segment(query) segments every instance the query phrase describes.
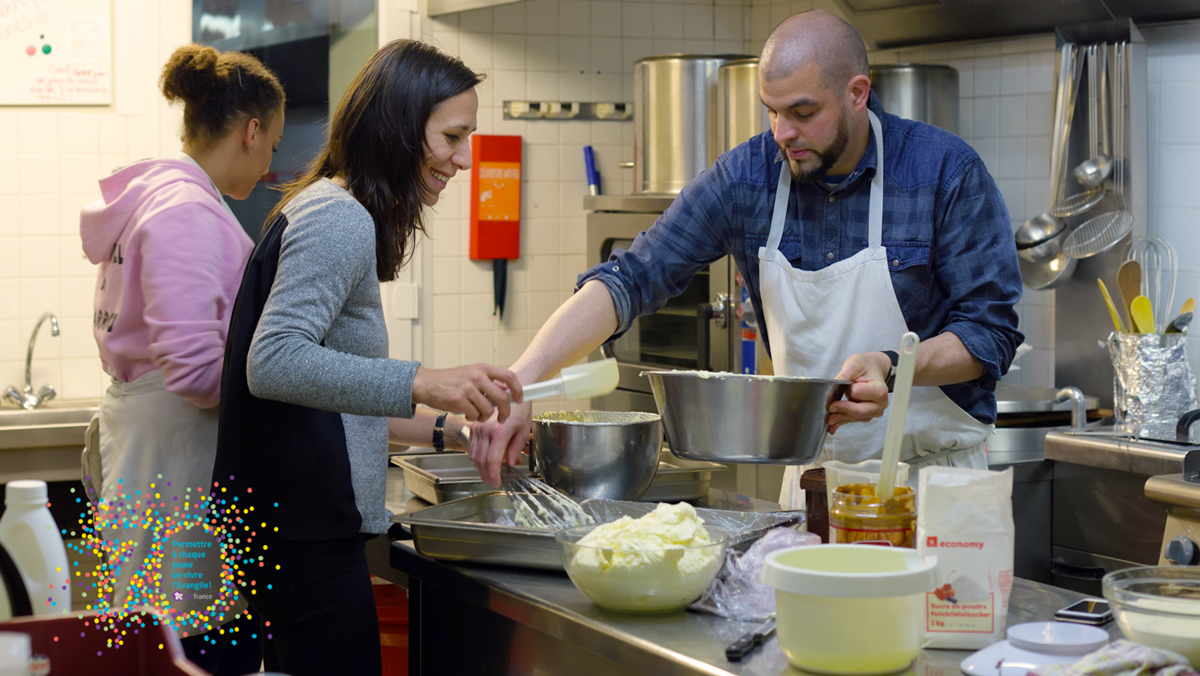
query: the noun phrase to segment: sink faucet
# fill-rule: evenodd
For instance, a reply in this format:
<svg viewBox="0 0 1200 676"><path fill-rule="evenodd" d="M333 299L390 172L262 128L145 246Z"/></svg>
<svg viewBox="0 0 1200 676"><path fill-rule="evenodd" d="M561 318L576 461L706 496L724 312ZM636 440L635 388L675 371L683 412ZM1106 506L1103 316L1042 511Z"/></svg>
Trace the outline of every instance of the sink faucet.
<svg viewBox="0 0 1200 676"><path fill-rule="evenodd" d="M56 396L56 391L49 385L45 385L35 394L31 382L31 365L36 339L40 329L45 320L50 319L52 336L58 336L60 332L57 318L52 312L46 312L37 321L30 337L25 364L25 376L23 390L19 391L15 386L9 386L4 395L4 399L12 402L26 410L32 410L37 408L43 403L52 399Z"/></svg>

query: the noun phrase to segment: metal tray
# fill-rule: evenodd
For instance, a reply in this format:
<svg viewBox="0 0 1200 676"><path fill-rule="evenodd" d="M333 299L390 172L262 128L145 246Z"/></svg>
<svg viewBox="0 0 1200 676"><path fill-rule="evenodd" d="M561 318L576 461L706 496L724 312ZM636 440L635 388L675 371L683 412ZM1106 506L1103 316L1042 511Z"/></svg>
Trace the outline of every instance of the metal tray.
<svg viewBox="0 0 1200 676"><path fill-rule="evenodd" d="M689 460L676 457L664 448L660 457L659 468L651 485L639 500L645 502L676 502L700 499L709 493L712 473L728 470L725 465L713 462Z"/></svg>
<svg viewBox="0 0 1200 676"><path fill-rule="evenodd" d="M482 480L467 454L459 452L417 456L402 459L394 463L403 469L406 488L414 495L430 503L439 504L483 493L496 491L496 487L485 484Z"/></svg>
<svg viewBox="0 0 1200 676"><path fill-rule="evenodd" d="M409 491L427 502L438 504L497 490L483 482L466 453L450 453L409 457L395 462L404 472L405 481ZM641 501L652 502L674 502L699 499L708 493L713 472L727 470L726 466L716 463L679 459L664 449L660 457L660 464L654 480Z"/></svg>
<svg viewBox="0 0 1200 676"><path fill-rule="evenodd" d="M500 513L512 517L512 503L503 492L496 491L451 501L392 518L410 528L417 551L428 557L446 561L484 563L562 571L562 564L553 531L493 524ZM772 527L803 522L803 512L744 512L696 508L697 513L709 524L730 533L730 548L746 546ZM653 509L649 503L604 500L586 500L580 506L601 521L609 521L627 515L636 518Z"/></svg>

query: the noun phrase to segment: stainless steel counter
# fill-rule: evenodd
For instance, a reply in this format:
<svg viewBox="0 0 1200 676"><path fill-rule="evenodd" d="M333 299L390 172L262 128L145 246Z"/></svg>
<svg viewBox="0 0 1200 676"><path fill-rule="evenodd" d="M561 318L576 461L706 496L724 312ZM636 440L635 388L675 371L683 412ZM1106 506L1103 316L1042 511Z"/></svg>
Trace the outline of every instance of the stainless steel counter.
<svg viewBox="0 0 1200 676"><path fill-rule="evenodd" d="M742 662L727 662L723 649L755 625L687 611L661 615L635 615L609 612L595 606L575 588L565 574L522 569L442 563L419 555L407 541L392 542L389 555L391 568L406 575L411 596L410 674L480 673L499 674L652 674L656 676L741 674L758 676L802 673L790 668L774 637ZM1009 612L1009 624L1052 619L1052 613L1084 595L1020 579L1016 580ZM970 651L926 650L920 655L911 673L921 676L959 674L958 665ZM777 505L713 490L706 501L709 506L727 509L772 510ZM389 505L403 502L403 488L389 475ZM1115 637L1121 636L1114 623L1105 627Z"/></svg>

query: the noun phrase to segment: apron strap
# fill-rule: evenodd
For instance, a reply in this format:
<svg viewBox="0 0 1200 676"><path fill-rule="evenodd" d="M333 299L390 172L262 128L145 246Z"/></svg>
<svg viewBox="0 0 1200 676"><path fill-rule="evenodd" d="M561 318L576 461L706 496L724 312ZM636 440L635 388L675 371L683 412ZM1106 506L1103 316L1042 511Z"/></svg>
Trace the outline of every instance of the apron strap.
<svg viewBox="0 0 1200 676"><path fill-rule="evenodd" d="M790 193L791 179L790 165L785 155L780 172L769 234L765 247L768 254L773 256L781 241Z"/></svg>
<svg viewBox="0 0 1200 676"><path fill-rule="evenodd" d="M870 248L875 249L881 246L882 240L884 169L883 142L880 122L874 112L868 109L868 116L875 139L877 148L877 162L876 171L871 183L868 225L868 244Z"/></svg>
<svg viewBox="0 0 1200 676"><path fill-rule="evenodd" d="M884 169L883 140L880 122L874 112L868 109L869 120L876 143L877 154L876 171L871 182L868 221L868 246L873 249L880 248L882 241ZM773 255L781 242L790 194L791 178L790 166L785 156L781 165L768 239L764 248L768 255Z"/></svg>

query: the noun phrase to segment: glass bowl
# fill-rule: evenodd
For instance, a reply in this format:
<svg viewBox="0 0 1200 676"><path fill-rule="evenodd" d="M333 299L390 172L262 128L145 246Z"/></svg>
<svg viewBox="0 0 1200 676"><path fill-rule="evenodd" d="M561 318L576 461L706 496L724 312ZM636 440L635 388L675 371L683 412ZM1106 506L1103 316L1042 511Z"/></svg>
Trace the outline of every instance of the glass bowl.
<svg viewBox="0 0 1200 676"><path fill-rule="evenodd" d="M606 609L625 612L658 613L681 610L699 598L723 566L729 537L719 529L707 528L710 542L702 545L638 550L581 545L577 542L597 526L593 524L566 529L558 532L555 537L566 572L577 588L596 605Z"/></svg>
<svg viewBox="0 0 1200 676"><path fill-rule="evenodd" d="M1120 629L1130 640L1150 646L1167 649L1182 654L1194 664L1200 664L1200 566L1150 566L1126 569L1107 574L1102 581L1103 595L1109 602Z"/></svg>

